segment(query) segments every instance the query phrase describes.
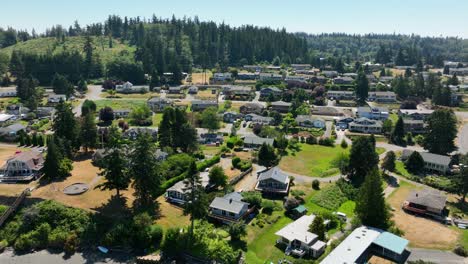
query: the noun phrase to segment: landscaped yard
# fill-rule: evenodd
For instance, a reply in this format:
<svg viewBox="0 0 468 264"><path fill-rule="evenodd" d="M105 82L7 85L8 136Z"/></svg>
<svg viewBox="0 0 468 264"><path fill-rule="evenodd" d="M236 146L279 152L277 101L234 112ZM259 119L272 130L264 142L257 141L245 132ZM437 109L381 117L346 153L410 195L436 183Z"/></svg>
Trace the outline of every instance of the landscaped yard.
<svg viewBox="0 0 468 264"><path fill-rule="evenodd" d="M410 177L413 175L406 170L405 165L402 161L397 160L395 163L395 173L396 173L402 176L406 177Z"/></svg>
<svg viewBox="0 0 468 264"><path fill-rule="evenodd" d="M331 176L340 173L333 161L343 153L348 154L350 149L344 149L338 146L334 147L329 147L318 145L299 144L301 151L294 153L289 152L289 155L283 157L279 165L281 169L290 172L308 176L321 177Z"/></svg>
<svg viewBox="0 0 468 264"><path fill-rule="evenodd" d="M146 104L146 100L144 99L105 99L101 100L96 100L95 102L97 106L97 110L109 106L113 109L115 110L120 109L128 109L132 110L133 108L141 106Z"/></svg>

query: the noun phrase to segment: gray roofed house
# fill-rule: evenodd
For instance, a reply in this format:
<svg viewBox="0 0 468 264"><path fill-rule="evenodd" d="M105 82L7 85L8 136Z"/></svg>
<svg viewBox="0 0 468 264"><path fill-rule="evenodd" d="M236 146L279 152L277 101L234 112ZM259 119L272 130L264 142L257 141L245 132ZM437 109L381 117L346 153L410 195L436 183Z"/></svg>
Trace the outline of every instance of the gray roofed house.
<svg viewBox="0 0 468 264"><path fill-rule="evenodd" d="M280 96L282 92L282 90L276 87L265 87L260 90L260 97L263 98L269 97L270 95L275 96Z"/></svg>
<svg viewBox="0 0 468 264"><path fill-rule="evenodd" d="M15 97L17 96L17 92L16 88L0 88L0 97Z"/></svg>
<svg viewBox="0 0 468 264"><path fill-rule="evenodd" d="M157 97L153 97L149 99L148 98L147 104L150 109L154 112L159 112L163 111L165 107L168 107L173 105L173 104L172 100L164 98Z"/></svg>
<svg viewBox="0 0 468 264"><path fill-rule="evenodd" d="M265 171L259 173L257 184L255 189L263 193L272 194L278 194L285 195L288 193L290 180L288 175L284 172L277 166L269 169Z"/></svg>
<svg viewBox="0 0 468 264"><path fill-rule="evenodd" d="M67 99L65 94L49 94L48 97L48 103L53 104L61 102L59 101L64 101L64 103Z"/></svg>
<svg viewBox="0 0 468 264"><path fill-rule="evenodd" d="M224 197L215 197L211 203L209 207L209 216L224 223L228 223L240 221L244 217L246 216L249 211L249 204L242 201L242 196L239 192L227 193Z"/></svg>
<svg viewBox="0 0 468 264"><path fill-rule="evenodd" d="M224 86L223 94L225 95L225 99L233 99L237 98L240 99L248 99L252 96L253 92L251 87L245 86L226 86L225 88Z"/></svg>
<svg viewBox="0 0 468 264"><path fill-rule="evenodd" d="M198 88L197 86L190 86L188 89L188 93L191 94L197 94L199 89Z"/></svg>
<svg viewBox="0 0 468 264"><path fill-rule="evenodd" d="M312 116L308 115L298 115L295 120L298 126L304 127L308 127L323 128L325 127L325 120L324 120L320 118L313 118Z"/></svg>
<svg viewBox="0 0 468 264"><path fill-rule="evenodd" d="M404 118L410 118L416 120L423 120L430 116L434 111L435 110L424 109L426 110L408 109L400 109L398 112L399 116L401 116Z"/></svg>
<svg viewBox="0 0 468 264"><path fill-rule="evenodd" d="M368 95L368 100L371 101L382 102L387 103L391 103L396 102L396 95L394 92L390 91L378 91L374 92L369 92Z"/></svg>
<svg viewBox="0 0 468 264"><path fill-rule="evenodd" d="M37 107L36 112L37 119L38 118L52 118L56 111L57 110L53 107Z"/></svg>
<svg viewBox="0 0 468 264"><path fill-rule="evenodd" d="M377 133L381 133L382 129L382 125L383 126L381 121L373 120L369 119L365 117L361 117L356 119L348 124L349 130L353 132L368 133L373 134Z"/></svg>
<svg viewBox="0 0 468 264"><path fill-rule="evenodd" d="M248 121L254 123L252 124L256 124L271 125L274 120L274 118L270 117L262 116L255 114L248 114L244 116L245 121Z"/></svg>
<svg viewBox="0 0 468 264"><path fill-rule="evenodd" d="M246 136L243 140L245 149L246 148L250 148L254 149L258 148L264 144L264 143L268 145L273 145L274 139L268 138L263 138L255 136Z"/></svg>
<svg viewBox="0 0 468 264"><path fill-rule="evenodd" d="M249 102L241 106L240 107L239 111L244 114L254 113L258 114L262 113L265 108L262 104L258 103Z"/></svg>
<svg viewBox="0 0 468 264"><path fill-rule="evenodd" d="M181 94L182 90L182 87L178 86L173 86L175 87L169 87L168 92L170 94Z"/></svg>
<svg viewBox="0 0 468 264"><path fill-rule="evenodd" d="M4 137L5 139L12 140L16 139L18 132L27 130L25 129L27 128L23 125L19 123L15 123L6 127L1 127L0 130L0 136Z"/></svg>
<svg viewBox="0 0 468 264"><path fill-rule="evenodd" d="M446 205L447 200L447 196L435 190L424 189L422 190L413 190L409 195L404 204L404 209L412 211L416 211L421 210L420 214L421 213L427 213L431 214L442 215Z"/></svg>
<svg viewBox="0 0 468 264"><path fill-rule="evenodd" d="M349 85L353 83L354 81L354 79L350 77L344 76L342 77L337 77L333 79L333 83L339 85Z"/></svg>
<svg viewBox="0 0 468 264"><path fill-rule="evenodd" d="M419 152L424 161L424 168L429 171L433 171L438 172L443 174L447 173L450 169L451 157L449 156L440 155L427 152ZM410 157L409 156L415 151L407 149L402 150L401 160L406 160Z"/></svg>
<svg viewBox="0 0 468 264"><path fill-rule="evenodd" d="M210 107L218 107L218 102L214 100L193 100L192 103L192 111L202 111Z"/></svg>
<svg viewBox="0 0 468 264"><path fill-rule="evenodd" d="M132 127L124 132L122 136L125 138L132 140L136 140L139 134L140 135L142 133L149 133L153 140L156 140L157 138L157 132L158 132L157 128L139 127Z"/></svg>
<svg viewBox="0 0 468 264"><path fill-rule="evenodd" d="M0 181L29 181L34 179L41 174L40 173L43 166L44 160L42 153L33 150L29 151L21 152L16 154L12 157L7 160L5 165L0 169Z"/></svg>
<svg viewBox="0 0 468 264"><path fill-rule="evenodd" d="M289 112L289 110L292 104L288 102L281 101L271 102L271 109L280 112L285 113Z"/></svg>
<svg viewBox="0 0 468 264"><path fill-rule="evenodd" d="M165 196L166 200L170 201L170 202L179 204L183 204L185 203L187 198L186 195L188 192L188 190L186 190L186 186L185 182L182 180L175 184L171 187L167 189ZM207 172L201 172L200 175L201 180L201 184L205 189L209 184L209 173Z"/></svg>
<svg viewBox="0 0 468 264"><path fill-rule="evenodd" d="M386 107L358 107L356 115L358 116L356 117L364 117L369 119L378 120L384 120L388 119L390 113L388 108Z"/></svg>
<svg viewBox="0 0 468 264"><path fill-rule="evenodd" d="M328 91L327 92L327 98L330 99L347 100L351 100L355 99L355 93L352 91L344 91L334 90L330 90Z"/></svg>

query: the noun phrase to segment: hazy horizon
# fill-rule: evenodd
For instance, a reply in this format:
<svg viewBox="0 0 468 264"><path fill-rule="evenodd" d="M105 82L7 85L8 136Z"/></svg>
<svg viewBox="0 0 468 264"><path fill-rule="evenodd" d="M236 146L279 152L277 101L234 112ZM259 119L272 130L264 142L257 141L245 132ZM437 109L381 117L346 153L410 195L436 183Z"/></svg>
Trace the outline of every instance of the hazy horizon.
<svg viewBox="0 0 468 264"><path fill-rule="evenodd" d="M452 0L446 0L442 6L440 1L426 0L405 1L399 0L378 3L369 0L321 2L300 0L290 4L274 0L268 1L264 0L252 1L239 0L234 4L211 0L189 1L159 1L143 0L132 2L122 0L112 1L99 1L83 0L78 3L71 4L56 0L35 1L31 0L18 0L2 4L8 12L4 12L0 18L0 27L6 28L10 26L16 29L25 29L30 31L34 28L39 34L54 25L60 24L67 28L76 20L83 26L91 23L102 22L110 15L114 14L120 16L150 18L154 14L162 18L170 18L173 14L178 18L198 16L202 21L212 21L237 26L245 25L266 26L276 29L284 28L289 32L298 32L310 34L333 33L360 34L393 34L416 35L434 37L453 37L468 38L468 17L464 13L468 8L468 2L459 2Z"/></svg>

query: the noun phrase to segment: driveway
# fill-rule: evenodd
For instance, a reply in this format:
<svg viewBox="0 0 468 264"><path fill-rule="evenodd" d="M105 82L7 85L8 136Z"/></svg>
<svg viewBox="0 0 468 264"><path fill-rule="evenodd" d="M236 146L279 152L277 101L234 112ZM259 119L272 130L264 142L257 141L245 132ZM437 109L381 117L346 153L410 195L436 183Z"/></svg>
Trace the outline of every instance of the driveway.
<svg viewBox="0 0 468 264"><path fill-rule="evenodd" d="M326 129L324 133L324 137L326 138L330 138L332 134L333 124L331 121L328 121L325 123L326 127L325 127Z"/></svg>
<svg viewBox="0 0 468 264"><path fill-rule="evenodd" d="M85 98L81 99L79 99L79 103L78 105L74 107L73 112L74 112L76 116L81 116L81 108L83 103L86 99L94 101L103 99L100 96L102 92L102 87L97 85L89 85L88 88L88 90L85 96Z"/></svg>
<svg viewBox="0 0 468 264"><path fill-rule="evenodd" d="M86 263L105 264L112 264L135 263L132 258L122 253L109 255L105 255L98 252L97 251L81 253L77 253L69 257L65 257L63 253L53 253L46 250L35 252L29 254L19 255L15 255L11 249L7 249L4 253L0 254L0 263L5 264L37 264L41 263L54 264L60 264L64 263L71 264L81 264Z"/></svg>
<svg viewBox="0 0 468 264"><path fill-rule="evenodd" d="M457 140L458 150L460 153L464 154L468 153L468 123L465 123L459 131Z"/></svg>
<svg viewBox="0 0 468 264"><path fill-rule="evenodd" d="M459 256L449 251L434 250L428 249L414 248L410 249L411 253L407 261L412 261L421 260L435 263L440 264L463 264L468 263L467 259Z"/></svg>
<svg viewBox="0 0 468 264"><path fill-rule="evenodd" d="M235 190L238 191L242 190L243 191L249 191L254 190L255 186L257 182L257 173L266 169L265 167L257 165L258 164L253 164L253 168L252 172L244 176L244 178L238 182L235 186Z"/></svg>

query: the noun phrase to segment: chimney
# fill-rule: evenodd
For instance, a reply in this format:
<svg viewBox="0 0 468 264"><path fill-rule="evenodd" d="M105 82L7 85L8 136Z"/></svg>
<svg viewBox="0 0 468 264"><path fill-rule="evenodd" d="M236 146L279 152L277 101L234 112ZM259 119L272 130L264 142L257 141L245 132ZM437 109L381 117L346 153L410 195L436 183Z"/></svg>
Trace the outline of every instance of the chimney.
<svg viewBox="0 0 468 264"><path fill-rule="evenodd" d="M418 197L418 193L417 192L415 196Z"/></svg>
<svg viewBox="0 0 468 264"><path fill-rule="evenodd" d="M232 197L229 201L230 205L231 204L233 200L232 201Z"/></svg>

